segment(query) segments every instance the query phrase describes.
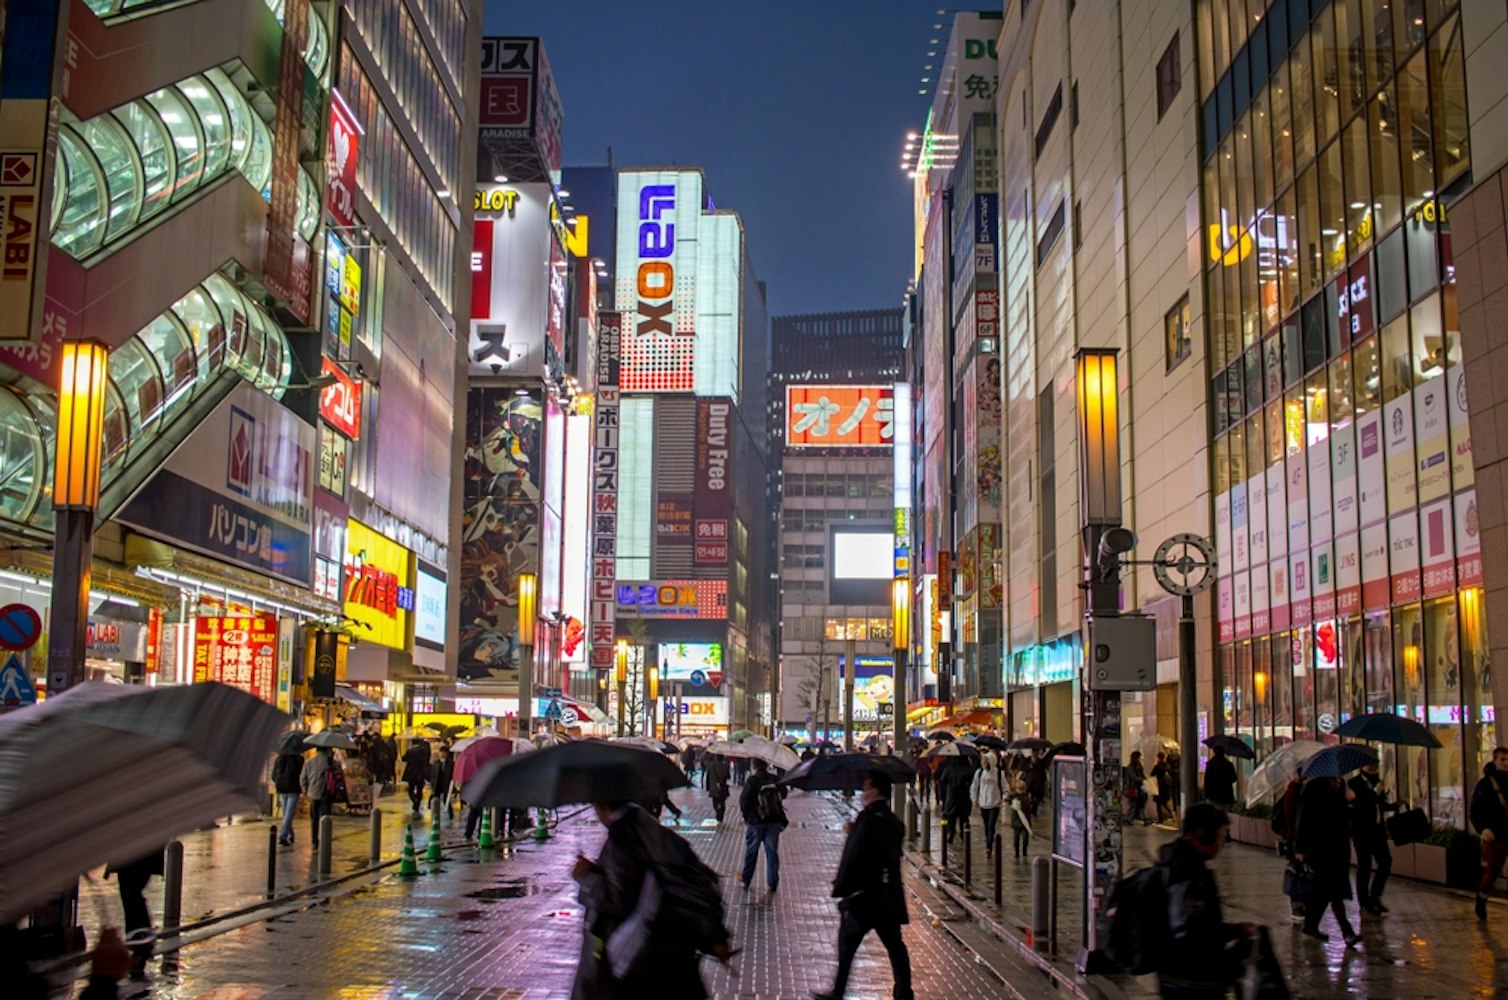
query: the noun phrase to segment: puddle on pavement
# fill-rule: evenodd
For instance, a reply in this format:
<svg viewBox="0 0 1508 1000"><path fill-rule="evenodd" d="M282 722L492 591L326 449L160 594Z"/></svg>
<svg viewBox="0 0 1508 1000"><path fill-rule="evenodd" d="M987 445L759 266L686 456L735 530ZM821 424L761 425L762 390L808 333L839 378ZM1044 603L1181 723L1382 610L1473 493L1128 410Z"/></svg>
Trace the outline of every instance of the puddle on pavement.
<svg viewBox="0 0 1508 1000"><path fill-rule="evenodd" d="M548 894L559 889L560 884L540 883L524 880L507 880L493 886L466 893L466 898L476 899L485 902L495 902L507 899L521 898L532 895Z"/></svg>

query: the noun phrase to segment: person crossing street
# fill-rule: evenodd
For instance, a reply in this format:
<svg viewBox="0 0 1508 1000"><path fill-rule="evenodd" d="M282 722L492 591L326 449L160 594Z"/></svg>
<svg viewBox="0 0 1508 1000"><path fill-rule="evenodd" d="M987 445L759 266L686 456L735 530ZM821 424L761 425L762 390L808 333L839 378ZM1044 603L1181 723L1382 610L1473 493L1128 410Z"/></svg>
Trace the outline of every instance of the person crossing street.
<svg viewBox="0 0 1508 1000"><path fill-rule="evenodd" d="M768 765L763 759L751 759L751 773L743 788L740 799L740 809L746 824L744 860L739 882L746 891L750 888L757 864L759 849L763 844L766 860L766 879L769 892L774 894L779 884L779 839L788 822L783 803L786 791L769 772Z"/></svg>

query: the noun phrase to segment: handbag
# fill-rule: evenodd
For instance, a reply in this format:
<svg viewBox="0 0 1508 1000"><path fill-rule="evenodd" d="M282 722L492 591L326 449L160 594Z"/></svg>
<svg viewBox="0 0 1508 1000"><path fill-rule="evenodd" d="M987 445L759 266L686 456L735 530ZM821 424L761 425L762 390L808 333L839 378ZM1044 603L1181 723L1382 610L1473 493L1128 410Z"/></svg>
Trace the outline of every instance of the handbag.
<svg viewBox="0 0 1508 1000"><path fill-rule="evenodd" d="M1306 862L1290 861L1285 869L1283 883L1283 893L1295 902L1307 902L1314 893L1314 871Z"/></svg>
<svg viewBox="0 0 1508 1000"><path fill-rule="evenodd" d="M1388 836L1398 845L1404 845L1422 842L1431 834L1431 825L1425 812L1421 807L1403 811L1387 819L1385 823Z"/></svg>

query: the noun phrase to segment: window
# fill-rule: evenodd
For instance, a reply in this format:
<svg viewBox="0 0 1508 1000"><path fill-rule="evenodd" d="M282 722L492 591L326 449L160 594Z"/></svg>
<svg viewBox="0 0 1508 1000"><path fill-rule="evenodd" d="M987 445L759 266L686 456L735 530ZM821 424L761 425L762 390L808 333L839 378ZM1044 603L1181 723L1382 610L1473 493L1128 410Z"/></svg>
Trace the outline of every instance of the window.
<svg viewBox="0 0 1508 1000"><path fill-rule="evenodd" d="M1181 90L1181 71L1179 35L1175 32L1170 44L1159 61L1157 69L1157 90L1158 120L1162 118Z"/></svg>
<svg viewBox="0 0 1508 1000"><path fill-rule="evenodd" d="M1050 137L1056 122L1061 113L1063 102L1061 82L1056 89L1044 113L1035 137L1035 146L1036 158L1040 157Z"/></svg>
<svg viewBox="0 0 1508 1000"><path fill-rule="evenodd" d="M1070 102L1071 110L1071 127L1076 129L1080 121L1079 98L1079 91L1077 81L1072 84L1071 91L1071 98Z"/></svg>
<svg viewBox="0 0 1508 1000"><path fill-rule="evenodd" d="M1169 373L1191 354L1191 306L1186 294L1177 305L1165 317L1166 369Z"/></svg>
<svg viewBox="0 0 1508 1000"><path fill-rule="evenodd" d="M1054 213L1043 229L1036 248L1036 266L1040 268L1060 237L1065 224L1065 203L1060 201Z"/></svg>

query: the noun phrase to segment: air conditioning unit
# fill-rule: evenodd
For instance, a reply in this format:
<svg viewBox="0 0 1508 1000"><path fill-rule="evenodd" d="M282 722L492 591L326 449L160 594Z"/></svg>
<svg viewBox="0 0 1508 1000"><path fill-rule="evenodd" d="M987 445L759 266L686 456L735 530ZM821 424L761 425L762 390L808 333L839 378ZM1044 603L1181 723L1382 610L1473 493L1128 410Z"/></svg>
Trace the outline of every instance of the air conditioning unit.
<svg viewBox="0 0 1508 1000"><path fill-rule="evenodd" d="M1142 691L1155 689L1157 681L1156 624L1153 618L1135 615L1092 617L1086 620L1085 643L1088 663L1085 681L1090 690L1109 691Z"/></svg>

